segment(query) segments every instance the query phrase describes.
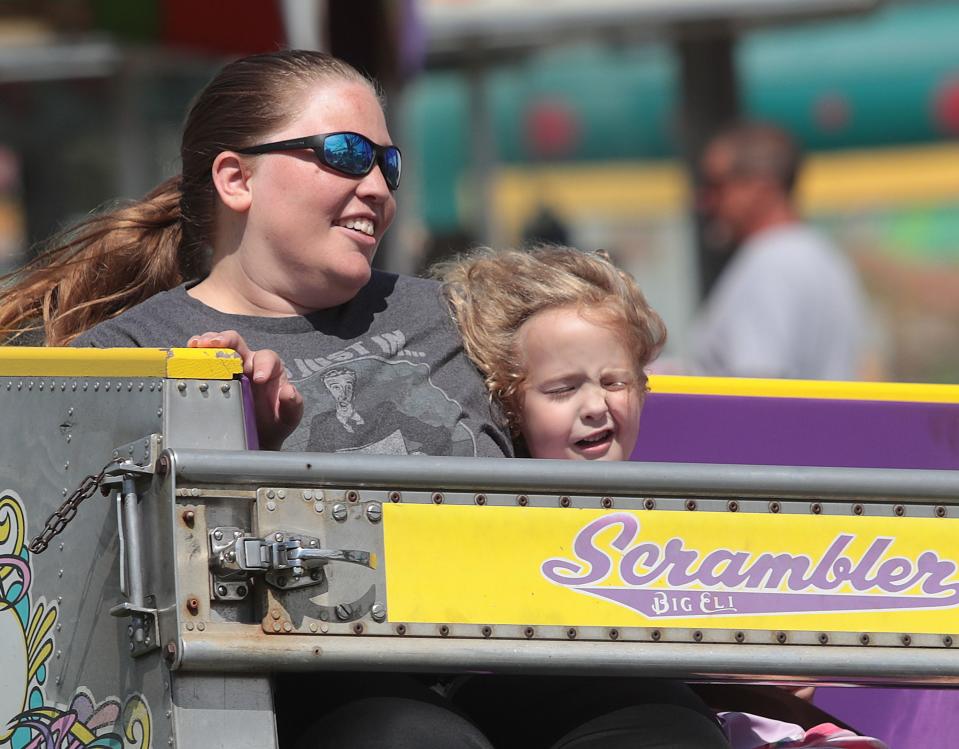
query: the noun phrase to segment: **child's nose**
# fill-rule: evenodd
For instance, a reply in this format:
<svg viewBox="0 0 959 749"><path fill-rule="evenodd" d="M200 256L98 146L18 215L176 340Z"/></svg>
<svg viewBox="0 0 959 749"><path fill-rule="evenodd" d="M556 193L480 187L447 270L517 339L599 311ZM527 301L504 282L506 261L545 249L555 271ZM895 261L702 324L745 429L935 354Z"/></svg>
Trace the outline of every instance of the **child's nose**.
<svg viewBox="0 0 959 749"><path fill-rule="evenodd" d="M608 410L608 406L606 398L606 391L602 388L590 388L586 391L583 404L582 413L583 417L589 419L604 418Z"/></svg>

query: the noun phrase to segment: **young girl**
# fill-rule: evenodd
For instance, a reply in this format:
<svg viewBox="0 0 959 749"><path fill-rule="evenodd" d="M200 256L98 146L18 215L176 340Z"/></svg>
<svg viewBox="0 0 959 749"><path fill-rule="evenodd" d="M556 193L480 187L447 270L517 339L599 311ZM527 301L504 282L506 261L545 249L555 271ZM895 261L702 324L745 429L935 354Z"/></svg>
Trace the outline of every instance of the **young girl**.
<svg viewBox="0 0 959 749"><path fill-rule="evenodd" d="M614 267L605 255L556 246L538 246L524 252L483 250L436 268L471 359L483 373L492 398L500 402L520 452L532 457L583 460L628 460L636 444L647 381L645 369L665 344L666 328L631 276ZM493 677L474 679L459 696L496 744L501 738L490 725L516 701L524 701L528 715L548 714L554 731L561 734L575 725L576 746L727 746L707 706L679 682L627 679L552 678L531 684L529 679L515 680ZM836 746L881 748L881 744L825 723L807 732L798 726L740 713L722 713L722 719L736 749L766 746L759 734L783 740L782 746L812 746L816 739L830 737ZM547 729L533 719L525 740L529 745Z"/></svg>
<svg viewBox="0 0 959 749"><path fill-rule="evenodd" d="M434 272L445 280L445 291L469 356L484 375L490 395L500 404L519 448L531 457L596 460L627 460L636 444L647 381L645 369L661 350L666 338L665 324L647 302L632 277L616 268L603 254L553 246L539 246L526 251L479 251L462 260L439 266Z"/></svg>
<svg viewBox="0 0 959 749"><path fill-rule="evenodd" d="M465 350L483 374L492 399L499 403L514 437L517 453L536 458L587 460L628 460L636 444L647 383L645 368L658 354L667 338L664 323L647 302L633 278L615 267L603 253L587 253L572 248L544 245L526 251L481 249L459 260L437 266L433 273L444 280L445 293L463 338ZM462 687L456 699L480 724L495 744L532 745L545 735L566 736L556 746L728 747L709 709L682 683L641 679L574 677L535 680L493 676L473 678ZM523 728L511 727L509 736L498 733L497 715L507 714L513 703L525 705Z"/></svg>

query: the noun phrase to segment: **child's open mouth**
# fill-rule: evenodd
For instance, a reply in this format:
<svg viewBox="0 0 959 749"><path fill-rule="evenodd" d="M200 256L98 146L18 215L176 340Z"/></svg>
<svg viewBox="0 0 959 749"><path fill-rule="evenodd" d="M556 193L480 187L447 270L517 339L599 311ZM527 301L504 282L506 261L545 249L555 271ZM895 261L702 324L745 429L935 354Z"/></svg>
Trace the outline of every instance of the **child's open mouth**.
<svg viewBox="0 0 959 749"><path fill-rule="evenodd" d="M607 429L585 438L579 440L575 442L576 447L583 450L587 450L591 448L596 448L607 445L613 439L613 429Z"/></svg>

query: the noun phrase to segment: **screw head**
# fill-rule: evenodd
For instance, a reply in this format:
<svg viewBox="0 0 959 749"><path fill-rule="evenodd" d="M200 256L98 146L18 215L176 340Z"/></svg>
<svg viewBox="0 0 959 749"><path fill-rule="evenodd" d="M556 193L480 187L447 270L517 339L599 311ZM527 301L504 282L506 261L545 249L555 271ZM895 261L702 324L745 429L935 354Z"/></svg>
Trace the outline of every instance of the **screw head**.
<svg viewBox="0 0 959 749"><path fill-rule="evenodd" d="M371 611L371 615L374 621L381 622L386 619L386 608L384 604L378 602L373 604Z"/></svg>
<svg viewBox="0 0 959 749"><path fill-rule="evenodd" d="M226 586L221 584L217 586L216 591L217 589L217 594L221 597L225 597L228 592Z"/></svg>
<svg viewBox="0 0 959 749"><path fill-rule="evenodd" d="M223 539L223 534L221 530L215 530L213 534L215 540L219 541ZM186 514L183 516L186 517Z"/></svg>
<svg viewBox="0 0 959 749"><path fill-rule="evenodd" d="M366 507L366 516L371 523L378 523L382 518L382 506L378 503L372 503Z"/></svg>
<svg viewBox="0 0 959 749"><path fill-rule="evenodd" d="M340 503L334 505L332 512L333 519L339 522L346 521L348 514L347 505Z"/></svg>

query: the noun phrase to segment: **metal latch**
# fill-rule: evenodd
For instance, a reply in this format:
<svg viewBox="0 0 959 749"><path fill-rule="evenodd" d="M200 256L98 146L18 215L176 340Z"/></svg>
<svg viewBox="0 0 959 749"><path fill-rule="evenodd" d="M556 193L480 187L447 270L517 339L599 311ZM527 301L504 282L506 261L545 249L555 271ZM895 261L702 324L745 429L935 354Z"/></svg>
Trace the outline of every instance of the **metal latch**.
<svg viewBox="0 0 959 749"><path fill-rule="evenodd" d="M105 478L101 484L101 491L107 493L114 488L118 489L116 496L117 523L119 547L120 592L128 599L110 608L110 614L115 617L130 617L128 628L130 652L134 657L143 655L159 647L159 635L156 609L148 606L144 586L142 563L142 534L139 506L140 499L136 489L135 479L153 475L152 461L146 465L138 465L131 460L113 466L105 471ZM154 440L148 438L146 450Z"/></svg>
<svg viewBox="0 0 959 749"><path fill-rule="evenodd" d="M324 567L331 563L350 563L373 569L377 567L376 554L365 551L322 548L318 538L291 532L275 532L262 539L232 527L219 527L210 531L211 567L216 581L239 577L245 578L251 573L263 573L268 584L278 589L288 589L321 584L324 579Z"/></svg>

